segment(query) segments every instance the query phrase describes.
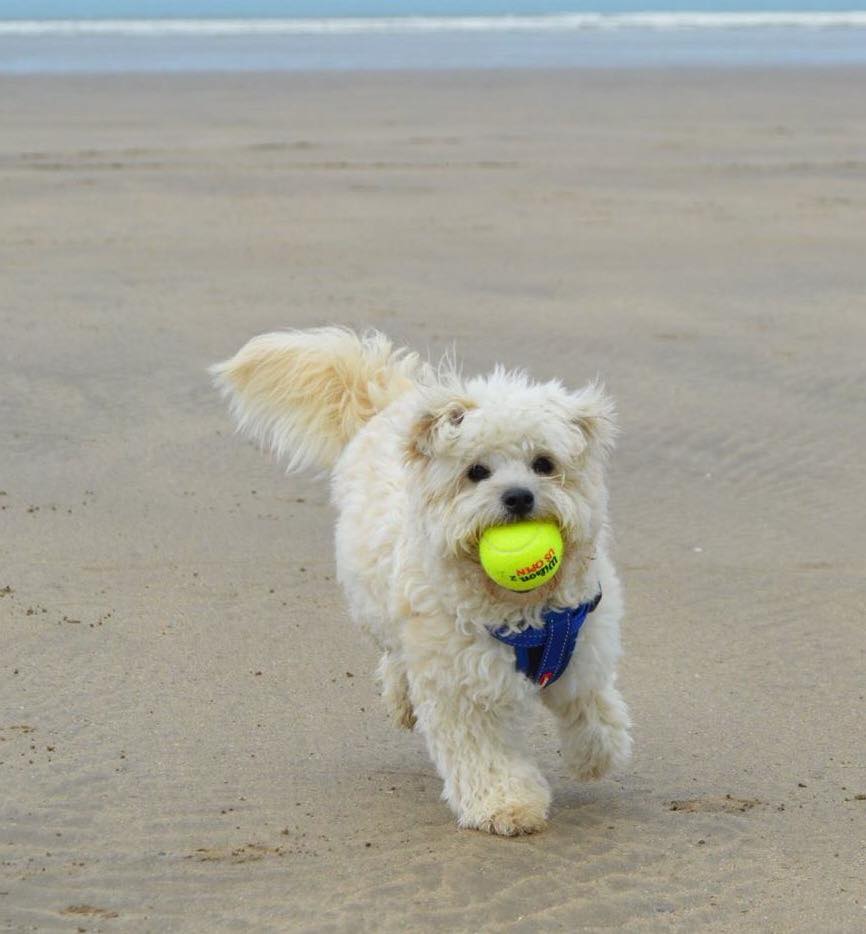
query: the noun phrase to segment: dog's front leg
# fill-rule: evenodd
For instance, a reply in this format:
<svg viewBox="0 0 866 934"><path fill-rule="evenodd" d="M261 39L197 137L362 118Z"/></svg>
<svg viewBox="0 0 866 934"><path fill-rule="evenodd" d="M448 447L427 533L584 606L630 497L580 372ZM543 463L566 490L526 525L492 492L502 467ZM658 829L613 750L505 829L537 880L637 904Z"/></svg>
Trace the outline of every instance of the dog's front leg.
<svg viewBox="0 0 866 934"><path fill-rule="evenodd" d="M629 732L630 720L627 705L612 679L597 689L581 689L575 678L567 675L542 692L542 699L558 718L563 760L571 773L581 780L597 779L622 766L629 758L632 742Z"/></svg>
<svg viewBox="0 0 866 934"><path fill-rule="evenodd" d="M442 644L414 647L410 657L408 673L411 697L419 728L426 740L430 754L444 782L443 796L457 815L459 826L505 835L529 834L544 828L551 797L549 785L525 748L520 727L528 704L533 702L532 694L515 673L512 661L501 659L499 650L459 639L463 643L446 647Z"/></svg>

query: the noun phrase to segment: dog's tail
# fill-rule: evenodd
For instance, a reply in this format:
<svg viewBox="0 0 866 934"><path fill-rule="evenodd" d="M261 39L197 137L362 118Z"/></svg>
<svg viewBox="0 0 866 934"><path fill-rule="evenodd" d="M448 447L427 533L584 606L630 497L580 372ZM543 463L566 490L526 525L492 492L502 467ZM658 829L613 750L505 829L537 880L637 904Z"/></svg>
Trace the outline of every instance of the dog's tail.
<svg viewBox="0 0 866 934"><path fill-rule="evenodd" d="M365 423L412 387L424 366L417 354L394 348L388 338L375 330L360 336L345 328L324 327L310 330L292 330L261 335L249 341L233 358L209 368L219 389L231 399L231 407L240 429L287 461L288 470L332 466L344 447Z"/></svg>

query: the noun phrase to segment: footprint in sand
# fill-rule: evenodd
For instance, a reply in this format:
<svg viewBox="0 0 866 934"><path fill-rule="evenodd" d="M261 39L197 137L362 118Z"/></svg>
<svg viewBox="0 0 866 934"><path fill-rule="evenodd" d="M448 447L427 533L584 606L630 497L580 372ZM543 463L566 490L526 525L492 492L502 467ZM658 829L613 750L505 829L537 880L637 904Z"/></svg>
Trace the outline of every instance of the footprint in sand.
<svg viewBox="0 0 866 934"><path fill-rule="evenodd" d="M738 798L728 794L723 796L705 796L688 799L674 800L670 802L669 809L673 811L694 812L714 812L743 813L763 803L758 799L752 799Z"/></svg>

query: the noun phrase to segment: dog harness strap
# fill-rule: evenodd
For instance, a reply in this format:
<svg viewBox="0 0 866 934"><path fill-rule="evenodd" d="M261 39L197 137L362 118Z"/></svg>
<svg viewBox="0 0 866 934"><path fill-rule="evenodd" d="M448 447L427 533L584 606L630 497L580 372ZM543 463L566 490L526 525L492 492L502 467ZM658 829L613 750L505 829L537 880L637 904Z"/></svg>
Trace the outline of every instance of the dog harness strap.
<svg viewBox="0 0 866 934"><path fill-rule="evenodd" d="M516 669L542 688L554 683L565 671L573 654L578 636L588 614L594 611L601 601L602 594L600 590L594 599L575 608L551 609L543 612L544 628L529 628L519 633L510 633L503 627L488 630L495 639L514 648Z"/></svg>

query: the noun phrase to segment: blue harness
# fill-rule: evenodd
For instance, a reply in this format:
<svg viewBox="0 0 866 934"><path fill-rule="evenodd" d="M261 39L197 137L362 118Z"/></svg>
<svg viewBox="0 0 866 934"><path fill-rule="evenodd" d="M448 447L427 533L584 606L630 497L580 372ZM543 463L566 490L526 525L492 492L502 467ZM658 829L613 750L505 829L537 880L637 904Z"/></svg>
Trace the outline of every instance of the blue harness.
<svg viewBox="0 0 866 934"><path fill-rule="evenodd" d="M521 632L508 632L507 627L487 630L497 640L514 648L516 669L542 688L554 683L565 671L573 654L579 632L588 614L594 611L601 601L602 595L600 590L594 599L577 607L558 610L548 610L542 614L544 628L528 628Z"/></svg>

